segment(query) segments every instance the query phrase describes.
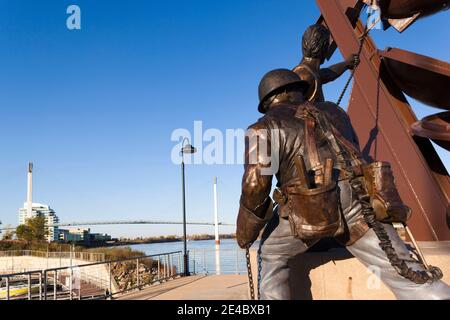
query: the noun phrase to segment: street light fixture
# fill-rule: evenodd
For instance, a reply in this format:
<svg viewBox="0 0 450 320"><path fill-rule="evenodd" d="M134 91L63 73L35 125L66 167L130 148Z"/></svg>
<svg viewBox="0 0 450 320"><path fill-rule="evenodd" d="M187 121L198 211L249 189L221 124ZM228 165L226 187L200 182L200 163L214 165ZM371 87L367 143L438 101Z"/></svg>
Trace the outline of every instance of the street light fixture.
<svg viewBox="0 0 450 320"><path fill-rule="evenodd" d="M181 154L182 160L181 166L182 174L182 198L183 220L183 232L184 252L183 250L184 258L184 275L189 277L189 263L187 251L187 247L186 224L186 216L185 193L185 173L184 154L192 154L196 152L196 148L191 145L188 138L184 138L182 142ZM186 145L183 144L187 141Z"/></svg>

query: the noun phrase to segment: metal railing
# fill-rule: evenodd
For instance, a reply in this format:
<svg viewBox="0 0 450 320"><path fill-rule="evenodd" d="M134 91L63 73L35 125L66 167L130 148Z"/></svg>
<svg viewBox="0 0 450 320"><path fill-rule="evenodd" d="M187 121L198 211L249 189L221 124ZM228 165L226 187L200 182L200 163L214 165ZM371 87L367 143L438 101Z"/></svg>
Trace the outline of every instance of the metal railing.
<svg viewBox="0 0 450 320"><path fill-rule="evenodd" d="M190 270L195 274L247 274L245 250L238 248L219 248L214 249L195 249L189 251L190 263Z"/></svg>
<svg viewBox="0 0 450 320"><path fill-rule="evenodd" d="M0 257L8 257L27 256L45 258L53 259L56 258L70 259L70 258L74 259L87 261L94 262L98 262L105 261L105 253L87 252L80 252L76 251L70 252L71 251L63 252L51 252L47 251L25 250L9 250L7 251L0 251Z"/></svg>
<svg viewBox="0 0 450 320"><path fill-rule="evenodd" d="M168 280L182 275L184 269L181 251L167 253L91 263L73 266L68 266L0 275L0 300L22 299L37 300L57 300L64 299L68 300L79 299L111 299L116 295Z"/></svg>
<svg viewBox="0 0 450 320"><path fill-rule="evenodd" d="M6 275L2 275L0 283L0 289L6 288L0 292L0 300L11 300L11 285L15 286L14 285L19 279L22 280L26 279L27 282L26 295L29 301L32 299L32 279L33 275L38 275L38 282L39 300L42 300L42 279L43 271L39 270L35 271L32 271L13 274ZM19 291L19 295L22 295Z"/></svg>

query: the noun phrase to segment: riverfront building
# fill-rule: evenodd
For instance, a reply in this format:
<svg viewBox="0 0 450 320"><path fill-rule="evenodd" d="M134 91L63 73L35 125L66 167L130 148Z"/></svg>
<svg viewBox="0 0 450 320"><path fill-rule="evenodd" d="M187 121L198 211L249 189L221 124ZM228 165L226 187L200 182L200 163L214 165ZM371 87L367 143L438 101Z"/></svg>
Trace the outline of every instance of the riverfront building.
<svg viewBox="0 0 450 320"><path fill-rule="evenodd" d="M76 228L72 229L59 229L59 239L61 242L80 243L91 244L97 242L105 242L111 240L111 236L107 234L91 233L89 228Z"/></svg>
<svg viewBox="0 0 450 320"><path fill-rule="evenodd" d="M19 208L19 224L25 224L26 220L30 218L33 218L37 216L41 216L45 217L45 223L48 227L48 233L47 238L48 242L58 241L60 237L59 234L59 228L53 225L59 224L59 219L55 212L49 205L38 203L32 203L31 215L28 209L28 204L29 203L25 202L23 208Z"/></svg>

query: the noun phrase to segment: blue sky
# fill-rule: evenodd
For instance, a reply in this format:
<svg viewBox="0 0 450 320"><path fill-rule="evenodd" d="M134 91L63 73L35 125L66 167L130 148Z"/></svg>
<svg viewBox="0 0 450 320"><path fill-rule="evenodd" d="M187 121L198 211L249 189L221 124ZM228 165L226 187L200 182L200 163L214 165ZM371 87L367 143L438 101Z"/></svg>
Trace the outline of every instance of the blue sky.
<svg viewBox="0 0 450 320"><path fill-rule="evenodd" d="M202 120L204 128L231 129L244 128L257 119L257 86L260 78L268 70L280 67L293 67L300 59L300 36L305 28L316 21L319 12L314 1L284 0L208 1L204 0L154 1L50 0L44 1L0 0L0 117L2 121L0 150L0 220L5 224L17 224L17 210L26 199L26 164L32 160L35 166L34 201L47 203L56 210L62 221L144 219L181 220L180 168L171 161L171 150L175 143L170 140L171 134L177 128L193 129L193 121ZM242 165L189 165L187 169L187 204L188 220L213 220L212 180L217 175L219 182L219 214L224 222L234 222L237 213ZM447 12L418 22L404 33L373 31L372 35L380 48L387 46L399 47L448 61L450 57L450 42L447 35L450 25ZM95 226L93 230L120 236L142 236L168 234L181 234L181 226ZM67 30L66 25L66 9L72 3L81 7L81 30ZM326 98L335 102L347 78L345 74L341 79L325 87ZM419 118L438 111L411 101ZM188 233L213 233L212 227L188 227ZM439 150L445 163L450 166L449 154ZM235 229L222 227L221 232L231 232ZM337 53L329 64L342 58Z"/></svg>

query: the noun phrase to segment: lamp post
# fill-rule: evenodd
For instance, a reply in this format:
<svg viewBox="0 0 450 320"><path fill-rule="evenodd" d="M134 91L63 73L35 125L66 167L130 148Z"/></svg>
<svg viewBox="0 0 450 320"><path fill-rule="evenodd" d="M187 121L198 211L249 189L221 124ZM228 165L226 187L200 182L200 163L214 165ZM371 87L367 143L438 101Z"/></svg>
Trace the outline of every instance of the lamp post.
<svg viewBox="0 0 450 320"><path fill-rule="evenodd" d="M186 216L185 193L185 174L184 153L191 154L196 153L196 149L191 145L188 138L184 138L182 142L181 156L182 158L181 168L182 180L182 199L183 221L183 236L184 248L183 252L184 256L184 275L189 277L189 263L187 251L187 247L186 226ZM187 144L185 145L186 140Z"/></svg>

